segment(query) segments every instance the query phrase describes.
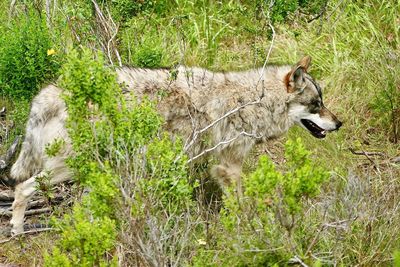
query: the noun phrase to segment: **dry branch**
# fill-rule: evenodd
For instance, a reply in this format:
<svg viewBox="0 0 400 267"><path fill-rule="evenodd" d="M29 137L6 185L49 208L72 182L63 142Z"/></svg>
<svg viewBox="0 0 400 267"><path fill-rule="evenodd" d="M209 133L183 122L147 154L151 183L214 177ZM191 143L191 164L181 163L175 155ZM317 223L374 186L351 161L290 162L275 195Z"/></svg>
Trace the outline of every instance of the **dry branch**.
<svg viewBox="0 0 400 267"><path fill-rule="evenodd" d="M243 131L239 133L239 134L232 138L228 140L220 141L219 143L212 147L204 150L202 152L195 156L189 159L188 162L189 163L206 154L216 149L220 146L229 144L237 139L241 136L245 136L252 137L257 139L262 138L262 136L258 136L254 134L250 134L244 131Z"/></svg>
<svg viewBox="0 0 400 267"><path fill-rule="evenodd" d="M244 104L233 109L229 111L222 116L215 120L205 127L199 130L194 131L193 135L192 133L192 138L189 143L187 143L184 147L184 152L187 152L189 148L193 145L199 136L201 134L209 129L215 125L222 120L230 116L240 110L248 106L257 104L261 102L261 97L260 99Z"/></svg>
<svg viewBox="0 0 400 267"><path fill-rule="evenodd" d="M54 228L39 228L41 229L36 229L22 232L12 236L13 237L7 238L9 239L0 240L0 244L6 243L19 236L24 235L33 234L48 231L54 230Z"/></svg>
<svg viewBox="0 0 400 267"><path fill-rule="evenodd" d="M380 156L384 157L385 155L384 153L380 152L372 152L360 151L356 151L352 148L349 148L349 150L350 150L352 154L356 155L373 156Z"/></svg>
<svg viewBox="0 0 400 267"><path fill-rule="evenodd" d="M114 65L112 58L112 51L116 57L118 61L118 65L122 68L122 60L118 51L116 43L115 38L118 32L118 27L113 20L111 14L107 9L108 16L106 17L98 4L95 0L91 0L92 4L93 4L97 20L98 20L98 26L99 33L103 40L101 44L104 51L106 53L111 65Z"/></svg>
<svg viewBox="0 0 400 267"><path fill-rule="evenodd" d="M303 267L308 267L307 263L306 265L297 255L293 257L294 258L289 259L288 263L291 264L298 264Z"/></svg>
<svg viewBox="0 0 400 267"><path fill-rule="evenodd" d="M398 157L396 157L390 160L394 163L400 163L400 156Z"/></svg>
<svg viewBox="0 0 400 267"><path fill-rule="evenodd" d="M14 192L12 191L3 191L1 192L0 193L0 201L13 201L14 199Z"/></svg>
<svg viewBox="0 0 400 267"><path fill-rule="evenodd" d="M11 206L13 202L6 202L0 201L0 207L10 207Z"/></svg>

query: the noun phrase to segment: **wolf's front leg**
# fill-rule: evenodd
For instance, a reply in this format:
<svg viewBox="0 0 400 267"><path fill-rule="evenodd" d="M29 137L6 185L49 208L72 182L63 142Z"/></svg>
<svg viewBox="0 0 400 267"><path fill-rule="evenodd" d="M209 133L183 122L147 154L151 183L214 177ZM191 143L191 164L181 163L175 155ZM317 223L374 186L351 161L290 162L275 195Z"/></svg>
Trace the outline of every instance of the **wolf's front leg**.
<svg viewBox="0 0 400 267"><path fill-rule="evenodd" d="M228 164L224 163L226 164L221 164L213 166L211 170L211 174L214 179L216 179L220 186L222 190L226 193L226 187L232 186L233 182L236 186L236 191L239 197L243 196L242 195L242 191L243 191L241 183L241 171L242 169L241 164Z"/></svg>
<svg viewBox="0 0 400 267"><path fill-rule="evenodd" d="M216 179L219 183L224 192L226 192L225 188L232 185L234 182L236 186L236 190L239 200L243 195L243 190L241 178L242 174L242 167L244 159L248 154L251 149L254 145L255 142L252 138L242 137L236 140L232 143L220 150L216 155L220 162L220 164L213 167L211 171L212 177Z"/></svg>
<svg viewBox="0 0 400 267"><path fill-rule="evenodd" d="M211 172L212 177L217 180L221 187L226 194L226 187L230 186L233 184L235 184L238 197L241 198L243 194L243 190L241 181L242 169L243 158L240 154L234 153L231 151L225 151L219 155L220 164L212 167Z"/></svg>
<svg viewBox="0 0 400 267"><path fill-rule="evenodd" d="M13 235L23 232L24 220L25 213L27 205L29 200L34 194L36 190L36 182L35 180L37 176L34 176L29 179L21 183L16 186L15 191L14 201L12 207L13 208L12 213L12 218L10 222L11 226L12 226L11 233Z"/></svg>

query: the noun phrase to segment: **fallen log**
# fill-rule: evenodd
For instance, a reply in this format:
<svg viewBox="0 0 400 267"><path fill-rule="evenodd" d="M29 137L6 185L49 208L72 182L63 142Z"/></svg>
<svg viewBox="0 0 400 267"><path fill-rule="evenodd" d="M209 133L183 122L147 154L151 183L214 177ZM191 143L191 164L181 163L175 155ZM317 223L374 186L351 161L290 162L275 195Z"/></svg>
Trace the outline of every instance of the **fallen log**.
<svg viewBox="0 0 400 267"><path fill-rule="evenodd" d="M0 192L0 201L3 202L12 202L14 199L14 192L10 190L6 191L4 191Z"/></svg>
<svg viewBox="0 0 400 267"><path fill-rule="evenodd" d="M39 208L41 209L28 210L25 212L25 216L41 214L46 213L51 211L51 209L49 208ZM11 217L12 215L12 209L10 208L6 208L8 209L0 209L0 216L4 216Z"/></svg>

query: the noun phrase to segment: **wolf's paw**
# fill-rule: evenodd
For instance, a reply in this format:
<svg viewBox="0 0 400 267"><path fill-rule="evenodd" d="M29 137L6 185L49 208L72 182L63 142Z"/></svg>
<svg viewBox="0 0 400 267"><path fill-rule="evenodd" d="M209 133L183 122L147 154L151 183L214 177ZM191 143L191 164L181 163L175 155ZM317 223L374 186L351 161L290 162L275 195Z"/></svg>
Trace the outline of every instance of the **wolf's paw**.
<svg viewBox="0 0 400 267"><path fill-rule="evenodd" d="M12 236L22 233L24 231L24 227L23 223L16 223L11 220L10 223L11 227L11 231L10 231Z"/></svg>
<svg viewBox="0 0 400 267"><path fill-rule="evenodd" d="M23 226L19 227L14 227L14 225L11 229L11 236L12 236L22 233L24 231Z"/></svg>

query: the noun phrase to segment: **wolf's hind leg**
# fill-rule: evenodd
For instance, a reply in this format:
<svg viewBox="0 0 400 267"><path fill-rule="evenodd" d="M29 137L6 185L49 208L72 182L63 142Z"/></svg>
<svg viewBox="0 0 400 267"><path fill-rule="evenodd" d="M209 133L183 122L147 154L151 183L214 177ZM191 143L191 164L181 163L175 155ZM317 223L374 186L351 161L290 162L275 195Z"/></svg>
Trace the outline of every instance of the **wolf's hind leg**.
<svg viewBox="0 0 400 267"><path fill-rule="evenodd" d="M10 222L12 226L11 233L13 235L23 232L24 218L28 202L33 196L36 190L36 184L37 186L36 178L45 174L42 172L36 175L21 183L16 186L15 191L14 201L12 205L13 210L12 211L12 218Z"/></svg>

